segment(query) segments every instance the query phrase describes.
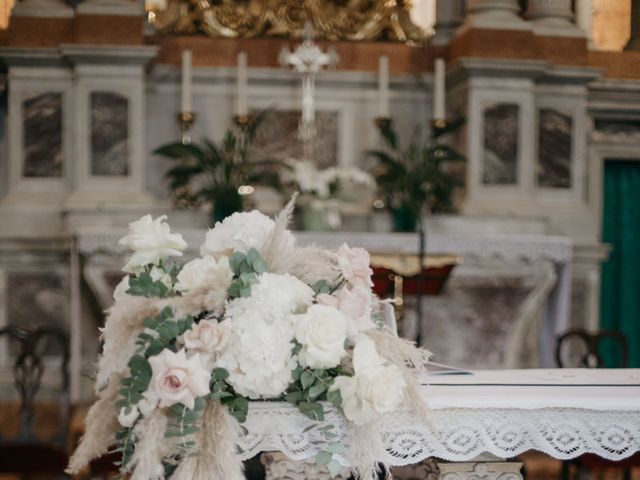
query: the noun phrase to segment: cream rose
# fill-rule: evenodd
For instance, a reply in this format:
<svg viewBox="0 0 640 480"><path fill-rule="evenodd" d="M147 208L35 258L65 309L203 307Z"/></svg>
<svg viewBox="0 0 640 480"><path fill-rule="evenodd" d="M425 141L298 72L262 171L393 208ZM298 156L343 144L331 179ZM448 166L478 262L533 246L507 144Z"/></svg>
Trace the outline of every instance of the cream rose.
<svg viewBox="0 0 640 480"><path fill-rule="evenodd" d="M175 289L193 301L194 307L203 310L217 312L221 311L227 298L227 291L233 279L233 275L227 257L222 257L218 260L210 256L192 260L185 265L178 274Z"/></svg>
<svg viewBox="0 0 640 480"><path fill-rule="evenodd" d="M221 222L216 223L214 227L207 232L205 242L201 248L201 255L212 255L217 257L230 254L235 251L246 253L252 248L261 251L265 243L273 230L275 223L270 218L256 210L249 212L238 212L226 218ZM294 239L290 232L285 232L288 244L293 245Z"/></svg>
<svg viewBox="0 0 640 480"><path fill-rule="evenodd" d="M194 407L196 398L206 395L210 392L209 382L211 374L203 368L201 364L200 355L197 353L188 358L184 349L175 353L165 348L161 353L148 359L152 369L152 377L150 387L159 400L159 407L168 407L175 404L180 403L191 409Z"/></svg>
<svg viewBox="0 0 640 480"><path fill-rule="evenodd" d="M223 322L219 323L213 320L203 319L190 330L184 333L183 338L184 345L188 350L212 354L221 351L227 344L231 331L228 326L228 322Z"/></svg>
<svg viewBox="0 0 640 480"><path fill-rule="evenodd" d="M360 285L371 288L373 285L371 278L373 271L370 267L370 255L365 249L359 248L350 248L347 244L343 244L336 252L338 265L345 280L353 285Z"/></svg>
<svg viewBox="0 0 640 480"><path fill-rule="evenodd" d="M119 244L124 245L133 251L132 255L128 260L123 269L126 272L135 272L147 265L152 264L157 265L161 259L171 256L182 256L182 251L187 248L187 244L180 234L171 234L169 225L163 221L168 217L163 215L154 220L150 215L146 215L138 220L129 224L129 234L120 239Z"/></svg>
<svg viewBox="0 0 640 480"><path fill-rule="evenodd" d="M347 320L340 311L333 307L317 304L310 307L307 312L294 318L296 340L303 346L298 356L301 365L316 369L329 368L337 366L342 358L346 353L344 347L347 331Z"/></svg>
<svg viewBox="0 0 640 480"><path fill-rule="evenodd" d="M345 286L333 295L324 294L318 295L317 300L319 304L326 305L336 308L348 318L347 328L348 337L352 338L362 332L376 328L371 317L371 309L372 297L369 289L359 285L351 287Z"/></svg>
<svg viewBox="0 0 640 480"><path fill-rule="evenodd" d="M360 425L370 423L378 419L383 414L395 411L400 407L404 400L406 383L399 368L394 365L389 364L377 353L374 342L366 336L360 336L354 349L353 356L354 375L352 377L340 376L335 379L331 389L340 391L343 400L342 409L346 417L355 424Z"/></svg>

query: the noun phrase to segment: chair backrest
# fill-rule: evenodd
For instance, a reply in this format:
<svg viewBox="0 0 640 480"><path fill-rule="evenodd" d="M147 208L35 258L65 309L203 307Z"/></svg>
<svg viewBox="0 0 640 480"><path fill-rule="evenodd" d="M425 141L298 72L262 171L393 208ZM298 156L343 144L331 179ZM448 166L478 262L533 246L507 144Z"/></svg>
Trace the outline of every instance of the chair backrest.
<svg viewBox="0 0 640 480"><path fill-rule="evenodd" d="M40 441L55 442L62 446L66 445L70 414L68 365L69 361L69 341L67 333L60 329L52 327L42 327L32 331L28 331L10 326L0 330L0 339L6 338L12 343L18 346L17 354L13 367L14 383L20 397L20 430L17 438L5 439L0 437L0 445L7 441L14 443L18 442L31 443ZM59 426L51 437L46 439L38 439L35 434L35 398L40 389L44 368L44 355L49 342L54 342L58 347L60 352L60 392L56 399L59 409Z"/></svg>
<svg viewBox="0 0 640 480"><path fill-rule="evenodd" d="M606 367L603 357L603 348L614 349L619 362L614 366L625 369L628 365L628 346L626 337L621 332L604 330L596 332L590 332L580 329L576 329L568 331L557 339L555 356L557 364L560 368L574 367L593 368L602 368Z"/></svg>

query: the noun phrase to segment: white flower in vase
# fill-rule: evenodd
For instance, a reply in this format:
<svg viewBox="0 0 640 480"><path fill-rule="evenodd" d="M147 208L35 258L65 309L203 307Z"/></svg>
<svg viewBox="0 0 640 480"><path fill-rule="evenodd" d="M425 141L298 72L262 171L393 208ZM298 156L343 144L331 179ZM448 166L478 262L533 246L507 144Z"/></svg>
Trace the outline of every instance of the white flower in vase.
<svg viewBox="0 0 640 480"><path fill-rule="evenodd" d="M354 373L352 377L342 376L336 377L331 389L340 391L342 399L342 409L347 419L358 425L363 425L377 420L381 415L398 410L404 400L404 394L406 383L399 368L386 362L377 352L373 340L363 335L358 338L353 353L353 363Z"/></svg>
<svg viewBox="0 0 640 480"><path fill-rule="evenodd" d="M229 255L234 252L246 253L252 248L261 251L265 243L273 230L275 222L265 215L255 210L250 212L238 212L226 218L221 222L217 222L214 227L207 232L204 243L201 248L201 255L212 255L217 257ZM290 232L286 232L287 238L292 247L294 243L294 239Z"/></svg>
<svg viewBox="0 0 640 480"><path fill-rule="evenodd" d="M346 281L353 285L359 285L370 288L374 285L371 278L373 271L370 266L370 255L364 248L351 248L346 244L342 244L340 248L336 251L338 265L343 276Z"/></svg>
<svg viewBox="0 0 640 480"><path fill-rule="evenodd" d="M344 344L347 337L347 320L341 312L333 307L317 304L310 307L306 313L294 317L296 340L303 346L298 356L301 365L315 369L325 369L337 366L346 354Z"/></svg>
<svg viewBox="0 0 640 480"><path fill-rule="evenodd" d="M138 220L129 224L129 234L119 240L119 244L126 246L134 252L122 270L126 272L137 272L143 267L150 264L157 265L161 259L172 256L182 256L182 252L188 246L180 234L172 234L169 225L165 222L167 215L161 216L154 220L150 215L146 215Z"/></svg>
<svg viewBox="0 0 640 480"><path fill-rule="evenodd" d="M184 349L174 352L165 348L161 353L148 359L152 369L152 375L150 387L159 400L160 408L167 407L180 403L191 409L194 407L196 398L206 395L210 392L209 382L211 373L203 368L200 357L197 353L188 358Z"/></svg>
<svg viewBox="0 0 640 480"><path fill-rule="evenodd" d="M197 301L197 305L202 309L208 311L219 312L223 308L227 295L227 291L233 279L233 273L230 268L228 258L224 256L217 260L213 257L207 255L206 257L194 259L186 264L178 274L175 289L183 294L183 296L190 297Z"/></svg>

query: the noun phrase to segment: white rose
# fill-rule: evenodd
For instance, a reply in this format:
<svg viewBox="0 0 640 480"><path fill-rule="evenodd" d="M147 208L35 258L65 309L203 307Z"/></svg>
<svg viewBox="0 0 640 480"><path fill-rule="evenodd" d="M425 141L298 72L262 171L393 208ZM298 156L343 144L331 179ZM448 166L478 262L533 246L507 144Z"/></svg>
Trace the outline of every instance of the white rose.
<svg viewBox="0 0 640 480"><path fill-rule="evenodd" d="M197 353L188 358L184 349L175 353L165 348L161 353L148 359L152 369L152 376L150 387L153 392L159 399L159 404L161 408L180 403L191 409L195 406L195 398L210 394L209 382L211 374L202 367L200 357Z"/></svg>
<svg viewBox="0 0 640 480"><path fill-rule="evenodd" d="M195 300L199 307L204 310L217 312L221 311L227 298L227 291L233 279L233 275L227 257L222 257L218 260L208 255L207 257L195 259L187 263L177 275L177 282L175 286L176 291L182 292L183 296L189 297Z"/></svg>
<svg viewBox="0 0 640 480"><path fill-rule="evenodd" d="M118 421L123 427L128 428L132 426L138 418L140 413L137 407L133 406L134 407L122 407L119 413L118 417Z"/></svg>
<svg viewBox="0 0 640 480"><path fill-rule="evenodd" d="M215 364L216 367L225 368L229 373L228 381L239 394L253 399L264 398L276 398L282 395L292 380L292 370L297 366L292 354L293 328L290 321L286 320L269 323L263 318L259 310L247 311L243 317L238 317L231 320L232 335L226 349Z"/></svg>
<svg viewBox="0 0 640 480"><path fill-rule="evenodd" d="M234 251L246 253L252 248L261 251L266 241L271 234L275 225L272 219L255 210L250 212L238 212L215 224L214 228L209 230L206 235L205 242L201 248L201 255L212 255L218 257L224 255L229 255ZM293 247L294 240L290 232L286 232L287 242Z"/></svg>
<svg viewBox="0 0 640 480"><path fill-rule="evenodd" d="M245 317L246 312L258 310L264 319L269 322L278 321L285 317L289 317L293 313L300 313L306 310L313 302L314 292L309 286L294 276L286 274L265 273L259 276L258 282L251 287L251 297L233 299L228 305L224 314L228 317Z"/></svg>
<svg viewBox="0 0 640 480"><path fill-rule="evenodd" d="M343 313L349 320L347 327L349 337L353 338L359 333L376 328L371 316L371 308L372 298L370 289L358 285L351 287L345 286L333 295L322 294L317 297L318 303L335 307Z"/></svg>
<svg viewBox="0 0 640 480"><path fill-rule="evenodd" d="M231 331L228 325L228 321L219 323L213 320L204 319L183 334L183 340L185 347L189 350L193 350L210 354L221 351L227 344Z"/></svg>
<svg viewBox="0 0 640 480"><path fill-rule="evenodd" d="M340 311L330 306L318 305L312 305L306 313L295 317L295 335L297 340L303 347L299 354L299 358L301 365L316 369L331 368L337 366L342 358L346 353L344 349L344 343L347 337L347 321Z"/></svg>
<svg viewBox="0 0 640 480"><path fill-rule="evenodd" d="M180 234L171 234L169 225L164 222L167 216L161 216L154 220L150 215L146 215L138 220L129 224L129 234L119 240L119 244L124 245L133 251L132 255L128 260L123 269L126 272L134 272L147 265L152 264L157 265L161 259L171 256L182 256L182 251L188 246Z"/></svg>
<svg viewBox="0 0 640 480"><path fill-rule="evenodd" d="M352 377L340 376L336 378L331 388L340 390L342 401L342 409L347 419L358 425L370 423L374 421L384 414L397 410L403 402L406 383L399 368L386 362L376 351L374 342L366 336L360 336L357 341L353 354L354 375Z"/></svg>

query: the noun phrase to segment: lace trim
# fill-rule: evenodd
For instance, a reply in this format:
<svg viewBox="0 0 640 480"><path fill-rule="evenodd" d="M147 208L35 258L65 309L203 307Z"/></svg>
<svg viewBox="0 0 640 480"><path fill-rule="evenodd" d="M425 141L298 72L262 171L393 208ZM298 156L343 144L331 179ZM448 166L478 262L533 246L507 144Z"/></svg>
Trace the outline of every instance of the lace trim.
<svg viewBox="0 0 640 480"><path fill-rule="evenodd" d="M432 456L451 461L468 461L483 453L490 453L502 458L510 458L529 450L539 450L559 459L575 458L585 453L594 453L611 460L623 459L640 450L640 416L637 411L602 411L575 409L548 409L526 410L504 409L445 409L432 411L428 425L406 413L398 413L385 416L379 430L384 449L376 453L377 458L389 465L398 466L416 463ZM314 423L292 407L281 403L253 404L246 426L249 433L242 438L239 445L244 459L250 458L261 451L281 451L293 460L303 460L313 457L320 449L323 438L313 429L304 431ZM343 441L346 437L346 425L340 414L334 413L327 418L327 423L334 424ZM344 465L348 465L348 459L338 458Z"/></svg>

